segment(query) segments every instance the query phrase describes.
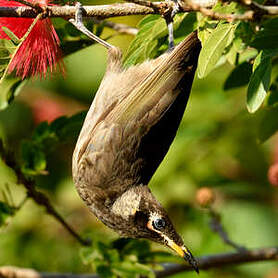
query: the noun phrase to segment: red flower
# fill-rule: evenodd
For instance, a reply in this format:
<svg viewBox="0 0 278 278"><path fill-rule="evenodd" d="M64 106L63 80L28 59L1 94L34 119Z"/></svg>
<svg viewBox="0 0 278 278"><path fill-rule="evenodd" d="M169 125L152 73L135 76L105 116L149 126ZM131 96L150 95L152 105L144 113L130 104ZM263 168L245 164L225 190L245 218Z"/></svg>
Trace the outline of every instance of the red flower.
<svg viewBox="0 0 278 278"><path fill-rule="evenodd" d="M10 74L14 70L16 71L16 75L24 78L27 76L33 76L38 74L42 77L46 76L48 65L52 73L58 66L61 72L64 73L64 67L61 59L62 55L59 45L60 41L52 24L50 19L39 19L27 37L21 45L12 60L8 69ZM23 18L0 18L0 27L4 26L10 29L17 37L22 38L34 20L35 19ZM24 6L24 5L15 1L0 0L0 6L11 7ZM42 7L48 5L48 0L27 0L30 2L38 3ZM1 28L0 29L0 39L10 39Z"/></svg>

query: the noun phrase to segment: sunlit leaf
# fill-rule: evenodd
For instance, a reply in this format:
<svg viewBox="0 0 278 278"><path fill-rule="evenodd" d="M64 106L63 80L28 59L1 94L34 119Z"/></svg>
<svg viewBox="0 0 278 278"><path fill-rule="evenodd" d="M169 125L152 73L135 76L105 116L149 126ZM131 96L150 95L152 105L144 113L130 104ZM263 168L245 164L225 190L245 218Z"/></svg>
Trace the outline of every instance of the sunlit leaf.
<svg viewBox="0 0 278 278"><path fill-rule="evenodd" d="M206 41L202 41L202 48L199 59L198 64L198 77L203 78L209 74L212 71L219 60L225 49L231 42L233 38L236 25L232 24L219 24L215 29L208 37Z"/></svg>
<svg viewBox="0 0 278 278"><path fill-rule="evenodd" d="M2 39L1 41L0 39L0 110L5 109L8 105L13 99L20 91L26 83L26 82L21 80L21 78L10 75L7 74L9 64L10 64L12 56L16 51L19 46L14 44L11 40Z"/></svg>
<svg viewBox="0 0 278 278"><path fill-rule="evenodd" d="M255 60L253 67L253 72L248 86L247 97L247 108L250 113L254 113L261 105L263 102L265 98L270 85L271 71L271 59L269 56L265 57L264 56L262 51L257 57Z"/></svg>
<svg viewBox="0 0 278 278"><path fill-rule="evenodd" d="M163 44L166 40L168 36L168 31L167 26L164 19L157 15L147 15L138 25L139 29L138 33L130 45L126 54L125 59L125 65L128 66L134 64L140 63L149 58L153 58L157 56L158 50ZM179 40L183 38L191 32L196 28L196 16L184 14L185 15L179 15L175 17L174 27L176 39L178 36ZM179 30L179 25L181 27Z"/></svg>

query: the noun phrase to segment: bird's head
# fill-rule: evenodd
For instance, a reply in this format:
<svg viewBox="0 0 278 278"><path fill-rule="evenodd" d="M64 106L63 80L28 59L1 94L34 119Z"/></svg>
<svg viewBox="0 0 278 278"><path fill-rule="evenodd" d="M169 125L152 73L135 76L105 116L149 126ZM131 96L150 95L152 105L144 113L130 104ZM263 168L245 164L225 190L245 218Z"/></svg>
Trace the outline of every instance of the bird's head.
<svg viewBox="0 0 278 278"><path fill-rule="evenodd" d="M123 209L121 214L126 216L122 223L125 227L124 221L128 221L129 229L125 229L120 232L121 234L129 237L142 238L146 238L167 246L176 252L179 256L183 257L198 273L198 268L197 263L192 254L184 244L182 239L176 231L167 213L161 205L155 198L147 186L139 186L127 191L122 198L118 199L118 205ZM114 229L118 229L114 225Z"/></svg>

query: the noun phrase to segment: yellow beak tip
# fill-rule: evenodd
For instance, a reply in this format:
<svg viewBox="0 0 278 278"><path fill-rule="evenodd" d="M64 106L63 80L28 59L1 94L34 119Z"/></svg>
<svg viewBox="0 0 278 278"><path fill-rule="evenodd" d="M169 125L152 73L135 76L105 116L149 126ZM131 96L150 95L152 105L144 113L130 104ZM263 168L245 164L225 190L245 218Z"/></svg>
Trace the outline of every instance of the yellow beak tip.
<svg viewBox="0 0 278 278"><path fill-rule="evenodd" d="M169 245L177 254L185 259L192 267L196 272L196 273L200 274L199 273L198 265L196 260L188 249L184 246L180 246L173 242L172 241Z"/></svg>

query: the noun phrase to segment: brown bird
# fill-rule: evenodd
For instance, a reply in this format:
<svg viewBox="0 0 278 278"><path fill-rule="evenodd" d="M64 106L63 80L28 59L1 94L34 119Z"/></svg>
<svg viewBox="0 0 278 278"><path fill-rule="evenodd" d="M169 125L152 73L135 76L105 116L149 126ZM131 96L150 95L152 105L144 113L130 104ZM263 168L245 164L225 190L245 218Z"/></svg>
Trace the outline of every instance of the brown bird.
<svg viewBox="0 0 278 278"><path fill-rule="evenodd" d="M153 60L149 60L139 65L132 66L127 69L122 67L120 50L97 37L85 28L81 20L81 12L79 8L75 20L70 20L78 29L108 48L108 59L107 70L86 117L73 154L73 177L78 193L93 213L106 225L125 237L140 238L147 238L156 242L167 245L188 261L198 273L197 263L191 253L185 246L163 207L152 194L148 186L149 181L166 154L175 136L184 112L190 92L201 46L195 31L172 50Z"/></svg>

